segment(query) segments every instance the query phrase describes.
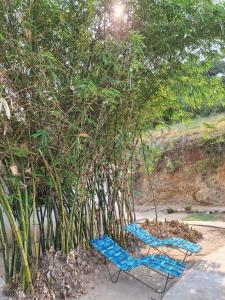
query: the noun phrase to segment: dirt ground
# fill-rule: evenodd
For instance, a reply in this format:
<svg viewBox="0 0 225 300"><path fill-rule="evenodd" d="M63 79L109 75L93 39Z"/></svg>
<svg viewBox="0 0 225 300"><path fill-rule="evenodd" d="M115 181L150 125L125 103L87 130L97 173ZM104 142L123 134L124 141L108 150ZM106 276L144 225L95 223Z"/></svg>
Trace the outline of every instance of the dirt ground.
<svg viewBox="0 0 225 300"><path fill-rule="evenodd" d="M87 294L81 297L80 300L128 300L160 300L163 296L146 287L133 279L131 279L125 274L121 274L119 281L115 284L111 282L106 271L106 267L102 266L100 269L96 269L96 271L88 276L86 286L87 290ZM194 228L198 230L203 234L203 238L199 242L202 246L202 250L200 253L187 258L187 271L196 261L200 261L203 257L225 245L225 229L221 229L206 227L195 226ZM152 283L156 287L158 288L163 285L163 279L155 273L141 267L132 271L134 275L138 276L145 281ZM174 250L166 249L169 255L177 259L182 259L183 257L178 251ZM169 287L176 283L179 279L175 279L170 283Z"/></svg>
<svg viewBox="0 0 225 300"><path fill-rule="evenodd" d="M185 212L185 207L178 204L168 205L163 204L159 204L158 206L157 204L158 219L161 220L178 220L182 221L186 219L191 213L200 212L204 213L213 212L217 212L219 216L219 219L225 221L225 206L208 206L196 205L192 205L191 210L192 208L192 212L190 213ZM136 219L141 222L142 221L146 219L155 219L155 214L154 207L152 206L147 203L143 204L135 204ZM171 213L167 213L167 209L171 209L171 208L175 210L177 212Z"/></svg>
<svg viewBox="0 0 225 300"><path fill-rule="evenodd" d="M84 285L88 294L80 296L79 300L157 300L161 300L163 296L150 289L133 279L122 273L117 283L115 284L110 281L105 265L98 265L93 273L88 274L84 279ZM206 227L200 226L191 226L203 234L203 238L199 242L202 246L201 252L186 259L187 265L187 270L191 268L195 262L201 261L203 257L211 253L224 246L225 246L225 229L221 228ZM157 288L163 287L164 279L155 273L143 267L132 270L132 274L146 282L151 284ZM168 215L166 206L160 206L158 209L158 214L159 220L184 220L188 214L183 211L176 212ZM152 207L146 205L136 206L137 220L141 222L147 219L154 219L154 211ZM179 252L166 247L165 251L171 256L177 259L183 259L183 255ZM205 212L216 209L214 207L193 207L193 209L198 209ZM0 277L3 278L4 271L3 270L3 260L0 258ZM170 287L180 280L176 279L169 283L168 287ZM225 207L216 207L217 211L224 211ZM179 210L179 206L175 207Z"/></svg>

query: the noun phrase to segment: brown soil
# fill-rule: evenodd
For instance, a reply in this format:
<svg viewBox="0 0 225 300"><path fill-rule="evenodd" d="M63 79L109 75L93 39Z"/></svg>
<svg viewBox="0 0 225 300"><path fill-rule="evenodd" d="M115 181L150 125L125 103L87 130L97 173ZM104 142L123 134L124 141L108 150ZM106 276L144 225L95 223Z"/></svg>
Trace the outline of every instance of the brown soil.
<svg viewBox="0 0 225 300"><path fill-rule="evenodd" d="M191 144L187 141L182 141L178 140L170 150L168 145L162 145L163 149L163 155L155 161L154 171L151 176L154 195L158 203L167 203L168 206L172 204L179 204L188 205L192 204L225 206L225 142L211 141ZM136 175L135 193L136 203L142 204L152 200L152 192L148 177L144 173L145 165L139 161L139 170Z"/></svg>

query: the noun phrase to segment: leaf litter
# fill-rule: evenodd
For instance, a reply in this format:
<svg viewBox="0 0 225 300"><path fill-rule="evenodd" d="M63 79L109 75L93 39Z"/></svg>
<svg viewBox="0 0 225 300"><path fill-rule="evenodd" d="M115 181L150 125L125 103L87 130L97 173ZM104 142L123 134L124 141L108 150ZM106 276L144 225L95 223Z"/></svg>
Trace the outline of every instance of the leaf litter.
<svg viewBox="0 0 225 300"><path fill-rule="evenodd" d="M21 287L16 287L11 285L10 291L6 289L6 294L13 296L13 299L20 300L40 300L71 299L76 300L82 295L86 293L85 286L87 282L87 274L94 272L98 269L100 270L105 261L95 250L83 250L79 248L76 250L72 250L66 255L62 255L61 251L55 251L51 248L40 260L38 274L34 286L35 291L32 296L28 296L23 293ZM159 238L178 237L188 240L192 242L196 242L202 238L202 234L185 223L174 220L172 221L159 221L157 226L156 221L146 220L140 225L146 230ZM132 235L126 233L126 241L132 241ZM124 247L130 250L130 242ZM140 240L133 239L139 244Z"/></svg>
<svg viewBox="0 0 225 300"><path fill-rule="evenodd" d="M28 296L23 293L21 287L16 287L12 288L12 284L10 290L6 290L6 294L10 295L17 300L38 300L71 299L76 300L82 295L86 293L85 288L85 284L87 280L87 274L93 272L97 268L101 268L101 266L104 261L100 255L93 250L72 250L66 255L62 255L61 251L55 251L51 248L40 260L38 274L34 284L34 293L32 296Z"/></svg>
<svg viewBox="0 0 225 300"><path fill-rule="evenodd" d="M158 237L159 238L163 239L171 237L179 237L187 240L191 242L196 242L200 239L202 238L202 233L191 227L189 225L182 222L176 220L168 221L167 220L163 221L158 221L158 227L156 221L151 221L146 219L141 225L142 227L150 233Z"/></svg>

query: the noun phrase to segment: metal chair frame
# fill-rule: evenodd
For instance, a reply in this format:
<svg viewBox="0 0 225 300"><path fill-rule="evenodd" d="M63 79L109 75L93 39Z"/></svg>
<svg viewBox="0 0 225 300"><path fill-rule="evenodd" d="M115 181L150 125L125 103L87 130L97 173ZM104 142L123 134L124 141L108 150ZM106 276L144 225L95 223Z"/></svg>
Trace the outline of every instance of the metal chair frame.
<svg viewBox="0 0 225 300"><path fill-rule="evenodd" d="M173 259L175 258L169 255L164 251L160 249L160 247L149 246L148 244L148 251L146 255L149 255L149 253L152 247L155 251L156 250L166 256ZM165 247L169 247L175 249L177 251L182 252L180 253L184 254L184 259L183 257L182 262L185 262L185 259L188 257L192 256L194 254L188 251L185 252L185 251L180 250L180 249L169 246L165 246ZM142 253L142 251L140 247L135 245L135 246L131 247L135 250L136 248L142 257L146 256ZM145 245L147 244L142 243Z"/></svg>
<svg viewBox="0 0 225 300"><path fill-rule="evenodd" d="M168 245L166 244L162 246L153 246L146 243L140 238L130 231L125 227L125 231L126 230L132 234L137 238L135 239L139 239L143 244L148 246L149 248L147 254L148 255L151 248L155 249L156 250L164 255L165 255L170 258L171 258L175 259L169 255L164 251L160 249L160 247L164 248L165 247L169 247L178 251L183 254L184 254L184 259L183 257L182 262L184 262L186 258L194 254L193 253L193 252L188 251L190 250L182 251L178 246L174 246L169 244ZM144 256L139 246L136 245L132 248L136 248L140 252L141 256Z"/></svg>
<svg viewBox="0 0 225 300"><path fill-rule="evenodd" d="M149 288L150 288L156 292L160 294L163 294L166 290L167 285L169 281L170 280L174 279L174 276L170 276L169 274L166 275L151 268L146 266L143 266L157 273L166 278L165 284L161 290L157 289L151 285L141 280L130 273L131 272L121 270L119 269L113 273L110 272L109 263L109 262L106 258L106 263L107 269L110 279L113 283L116 283L118 280L121 273L122 272L131 277L137 281L141 283Z"/></svg>
<svg viewBox="0 0 225 300"><path fill-rule="evenodd" d="M149 288L153 289L156 293L164 293L166 289L169 280L170 280L181 275L186 265L180 262L162 255L154 254L147 257L139 258L132 257L128 252L121 247L109 237L105 235L97 239L91 241L91 245L99 252L105 257L107 269L111 280L114 284L117 282L122 271L126 274ZM136 277L130 273L130 270L142 266L157 273L166 279L165 283L162 289L158 289L155 287ZM111 273L109 266L109 262L110 262L117 267L117 271Z"/></svg>

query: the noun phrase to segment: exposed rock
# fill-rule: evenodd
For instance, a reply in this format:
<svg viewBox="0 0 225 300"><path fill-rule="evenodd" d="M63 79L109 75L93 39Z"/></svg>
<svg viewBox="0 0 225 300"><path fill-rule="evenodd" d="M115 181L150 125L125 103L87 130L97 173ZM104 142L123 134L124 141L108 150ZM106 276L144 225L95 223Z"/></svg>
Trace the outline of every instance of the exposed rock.
<svg viewBox="0 0 225 300"><path fill-rule="evenodd" d="M225 205L225 144L219 145L208 144L193 148L188 147L176 147L176 150L165 151L163 158L157 161L155 166L155 170L152 175L152 182L153 190L156 200L159 202L171 204L176 203L176 204L181 203L184 205L196 204L211 205ZM136 194L135 194L137 201L143 203L152 201L152 191L149 182L148 177L144 175L142 171L140 171L137 177L136 184ZM170 161L169 169L168 166L168 161Z"/></svg>

